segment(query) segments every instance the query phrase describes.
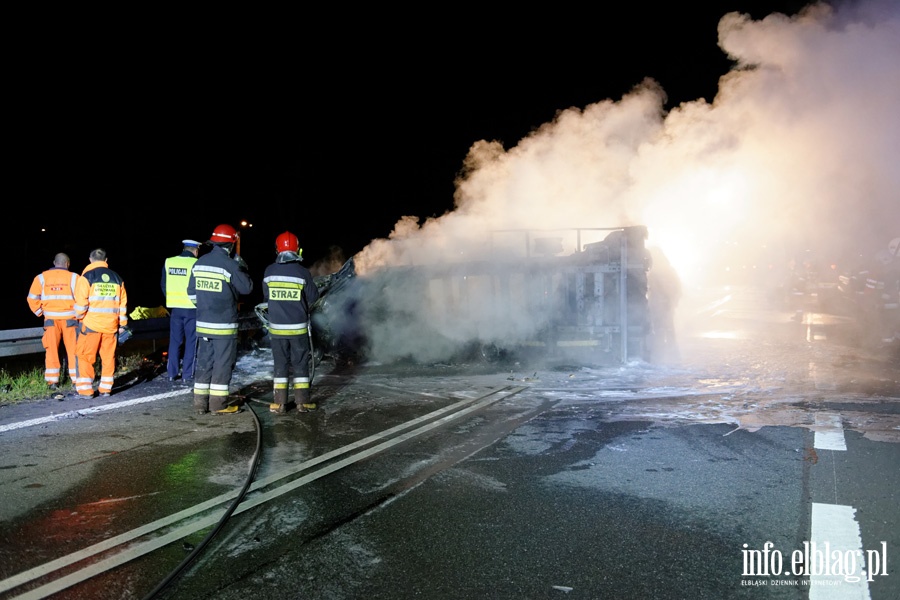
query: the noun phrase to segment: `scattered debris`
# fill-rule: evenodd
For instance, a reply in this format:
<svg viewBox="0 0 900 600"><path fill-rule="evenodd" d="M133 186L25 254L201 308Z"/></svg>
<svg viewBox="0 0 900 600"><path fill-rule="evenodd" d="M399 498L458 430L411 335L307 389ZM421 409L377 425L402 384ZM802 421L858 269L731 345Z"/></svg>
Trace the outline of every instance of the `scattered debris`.
<svg viewBox="0 0 900 600"><path fill-rule="evenodd" d="M811 462L813 464L817 464L818 458L815 448L804 448L804 456L803 460Z"/></svg>

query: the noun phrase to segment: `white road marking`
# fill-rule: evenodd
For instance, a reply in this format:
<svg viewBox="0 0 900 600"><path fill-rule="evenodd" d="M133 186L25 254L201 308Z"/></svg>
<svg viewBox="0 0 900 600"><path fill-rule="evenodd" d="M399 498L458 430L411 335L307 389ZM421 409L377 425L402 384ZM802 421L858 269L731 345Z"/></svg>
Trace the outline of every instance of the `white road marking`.
<svg viewBox="0 0 900 600"><path fill-rule="evenodd" d="M869 586L866 580L866 569L862 562L864 554L859 526L855 518L856 509L848 506L812 503L810 548L814 544L817 551L821 551L820 562L812 558L807 566L810 571L810 583L809 600L870 600ZM855 569L849 568L849 563L842 558L851 556L856 557ZM817 571L824 571L829 574L812 575ZM841 557L842 560L835 560L831 557ZM851 581L858 576L859 581Z"/></svg>
<svg viewBox="0 0 900 600"><path fill-rule="evenodd" d="M13 430L87 415L111 410L127 406L139 404L188 393L192 390L186 389L137 398L136 399L99 405L87 408L70 411L39 418L2 425L0 425L0 433Z"/></svg>
<svg viewBox="0 0 900 600"><path fill-rule="evenodd" d="M836 414L822 413L815 413L815 420L816 429L814 433L814 448L821 450L846 451L847 449L840 416Z"/></svg>

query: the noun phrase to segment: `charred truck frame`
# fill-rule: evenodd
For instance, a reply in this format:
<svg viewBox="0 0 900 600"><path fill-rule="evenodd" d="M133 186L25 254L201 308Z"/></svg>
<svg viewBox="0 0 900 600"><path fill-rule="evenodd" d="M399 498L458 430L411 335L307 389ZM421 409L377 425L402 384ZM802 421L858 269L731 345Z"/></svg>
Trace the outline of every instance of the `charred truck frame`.
<svg viewBox="0 0 900 600"><path fill-rule="evenodd" d="M484 359L493 360L507 356L573 360L586 364L609 365L634 360L648 360L653 332L648 305L649 256L645 244L647 229L641 226L609 228L575 228L559 230L505 230L492 232L486 259L384 267L357 276L353 258L334 274L315 278L321 297L312 310L313 339L318 354L355 355L359 358L433 360L475 351ZM407 350L385 352L387 337L408 343ZM441 347L444 354L430 356L426 348Z"/></svg>

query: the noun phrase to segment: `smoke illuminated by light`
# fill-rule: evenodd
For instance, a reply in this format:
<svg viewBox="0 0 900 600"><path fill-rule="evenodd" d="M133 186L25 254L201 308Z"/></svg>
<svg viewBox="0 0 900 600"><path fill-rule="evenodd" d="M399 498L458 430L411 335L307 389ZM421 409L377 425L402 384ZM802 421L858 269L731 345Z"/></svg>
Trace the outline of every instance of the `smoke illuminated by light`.
<svg viewBox="0 0 900 600"><path fill-rule="evenodd" d="M819 243L850 250L871 244L886 246L900 223L900 176L896 167L900 153L900 67L900 9L895 2L862 4L845 13L818 3L796 17L774 14L758 22L737 13L726 14L719 23L720 46L737 64L720 82L720 92L710 105L703 99L663 112L665 93L653 80L644 80L618 101L604 99L584 108L571 107L508 150L497 141L476 141L464 161L464 173L457 183L455 211L418 227L415 217L400 220L392 239L414 240L417 254L442 247L459 234L500 228L647 225L675 263L697 261L732 239L773 239L788 247ZM360 262L384 260L401 253L378 244L361 252ZM690 240L691 250L677 250L678 240Z"/></svg>
<svg viewBox="0 0 900 600"><path fill-rule="evenodd" d="M478 140L472 144L456 184L454 210L423 222L413 215L399 220L389 240L374 240L355 258L360 271L379 265L469 258L490 230L517 228L614 227L645 224L650 232L648 244L663 250L687 286L704 284L725 273L756 273L783 268L801 253L814 252L829 264L857 256L872 256L900 234L900 16L900 3L879 1L836 7L815 3L793 18L776 13L758 21L737 13L724 14L718 25L719 45L736 65L721 81L713 103L700 99L664 112L665 92L653 79L644 80L618 100L602 99L586 107L570 107L508 149L500 141Z"/></svg>

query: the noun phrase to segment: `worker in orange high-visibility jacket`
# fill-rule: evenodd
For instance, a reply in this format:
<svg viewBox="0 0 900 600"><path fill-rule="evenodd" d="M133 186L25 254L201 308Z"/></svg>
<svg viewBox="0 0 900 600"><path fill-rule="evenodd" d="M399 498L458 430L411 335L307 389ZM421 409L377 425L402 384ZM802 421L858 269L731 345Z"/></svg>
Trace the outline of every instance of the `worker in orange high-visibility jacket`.
<svg viewBox="0 0 900 600"><path fill-rule="evenodd" d="M76 360L76 325L74 305L74 295L78 274L69 270L70 260L67 254L59 253L54 256L53 267L37 275L31 284L27 298L28 306L36 316L44 319L42 343L45 350L45 370L44 377L51 391L56 391L61 379L60 345L62 341L67 355L67 366L70 380L74 383L77 377Z"/></svg>
<svg viewBox="0 0 900 600"><path fill-rule="evenodd" d="M127 295L123 279L108 266L106 250L98 248L90 253L90 262L77 280L75 292L75 314L79 321L76 348L78 371L76 390L81 397L94 397L93 383L98 352L101 362L101 376L97 392L103 397L111 396L116 366L115 355L119 334L124 332L128 322Z"/></svg>

